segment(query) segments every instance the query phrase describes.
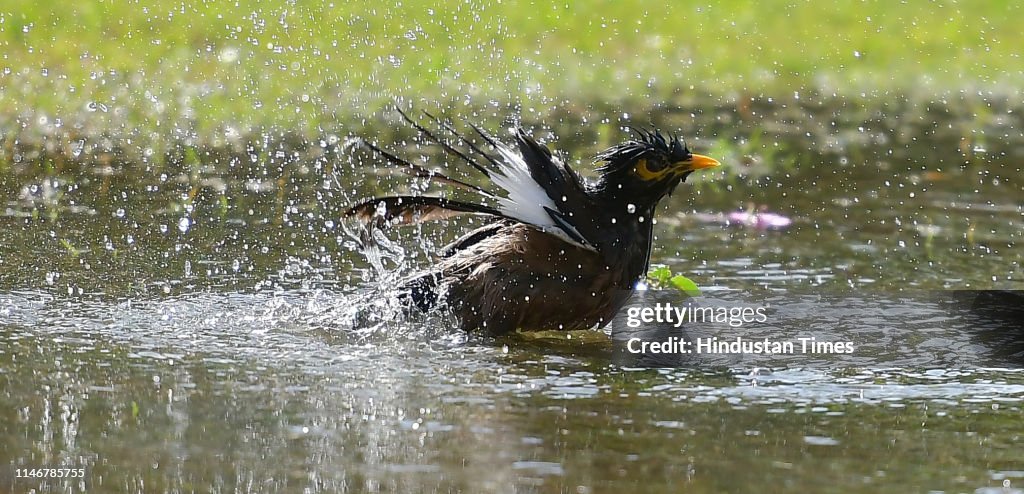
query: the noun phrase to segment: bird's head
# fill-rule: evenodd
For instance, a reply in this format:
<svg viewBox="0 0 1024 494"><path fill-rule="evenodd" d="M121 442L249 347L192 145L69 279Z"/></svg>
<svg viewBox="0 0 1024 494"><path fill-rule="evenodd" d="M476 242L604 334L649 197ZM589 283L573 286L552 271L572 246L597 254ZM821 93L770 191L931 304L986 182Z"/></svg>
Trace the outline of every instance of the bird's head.
<svg viewBox="0 0 1024 494"><path fill-rule="evenodd" d="M627 200L638 205L653 206L665 195L669 193L680 183L696 170L718 166L719 162L713 158L692 153L678 137L674 136L667 138L659 132L637 130L638 137L608 149L598 155L596 161L604 163L596 169L600 176L594 189L601 195Z"/></svg>

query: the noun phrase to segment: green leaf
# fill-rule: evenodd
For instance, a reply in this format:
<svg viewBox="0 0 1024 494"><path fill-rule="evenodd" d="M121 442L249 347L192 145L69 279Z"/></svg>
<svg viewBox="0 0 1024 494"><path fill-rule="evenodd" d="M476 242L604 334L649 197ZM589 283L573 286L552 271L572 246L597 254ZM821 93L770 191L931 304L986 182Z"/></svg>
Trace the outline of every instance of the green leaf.
<svg viewBox="0 0 1024 494"><path fill-rule="evenodd" d="M672 275L671 271L666 265L652 265L647 277L654 281L658 286L663 286L668 284Z"/></svg>
<svg viewBox="0 0 1024 494"><path fill-rule="evenodd" d="M701 293L695 282L682 275L671 276L670 280L669 280L672 286L692 297L700 296Z"/></svg>

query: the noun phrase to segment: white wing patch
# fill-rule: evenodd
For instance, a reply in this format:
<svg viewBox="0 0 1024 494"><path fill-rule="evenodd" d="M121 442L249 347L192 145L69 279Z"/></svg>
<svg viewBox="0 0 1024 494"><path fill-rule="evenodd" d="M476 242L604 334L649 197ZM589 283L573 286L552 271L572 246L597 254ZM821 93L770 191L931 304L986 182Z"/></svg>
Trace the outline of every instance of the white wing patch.
<svg viewBox="0 0 1024 494"><path fill-rule="evenodd" d="M573 245L596 252L596 248L568 222L568 217L533 178L526 163L518 153L497 142L496 148L502 159L499 170L491 174L491 180L507 192L507 197L499 197L497 201L499 210L508 216L559 238Z"/></svg>

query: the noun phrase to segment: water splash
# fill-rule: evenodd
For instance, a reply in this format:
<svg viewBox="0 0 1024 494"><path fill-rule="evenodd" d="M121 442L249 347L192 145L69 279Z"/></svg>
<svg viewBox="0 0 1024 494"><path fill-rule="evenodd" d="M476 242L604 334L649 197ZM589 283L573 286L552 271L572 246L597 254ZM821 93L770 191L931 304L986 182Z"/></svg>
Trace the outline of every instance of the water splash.
<svg viewBox="0 0 1024 494"><path fill-rule="evenodd" d="M342 300L307 320L311 325L335 331L340 331L363 339L372 338L376 335L386 335L390 338L450 338L451 315L443 312L425 315L411 309L400 287L421 269L414 261L418 254L428 255L435 247L432 241L420 230L407 237L415 240L411 249L404 246L402 240L392 240L383 229L353 225L342 222L341 227L347 240L342 243L343 247L359 254L365 261L367 268L354 270L361 276L359 285L343 296Z"/></svg>

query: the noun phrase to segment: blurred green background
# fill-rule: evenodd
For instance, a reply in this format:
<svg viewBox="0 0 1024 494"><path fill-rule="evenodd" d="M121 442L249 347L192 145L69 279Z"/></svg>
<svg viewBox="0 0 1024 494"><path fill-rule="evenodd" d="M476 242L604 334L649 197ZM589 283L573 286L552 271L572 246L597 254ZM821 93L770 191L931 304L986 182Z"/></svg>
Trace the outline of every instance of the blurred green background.
<svg viewBox="0 0 1024 494"><path fill-rule="evenodd" d="M0 128L6 138L82 132L153 140L179 133L226 137L272 127L314 136L339 125L365 125L364 119L397 98L473 106L512 105L526 118L542 120L551 113L598 104L625 112L647 112L669 102L683 100L711 104L740 101L744 96L790 100L837 97L876 101L927 100L965 93L982 97L1018 95L1024 79L1020 25L1022 6L1017 2L791 2L785 5L742 0L661 5L645 2L584 1L553 4L542 2L454 2L444 7L418 0L388 6L387 2L196 2L146 1L12 2L0 7Z"/></svg>

